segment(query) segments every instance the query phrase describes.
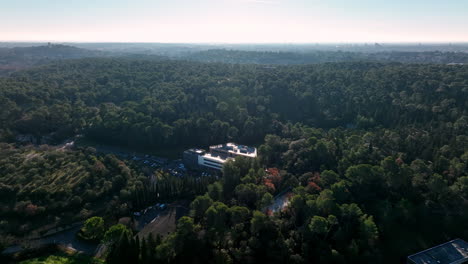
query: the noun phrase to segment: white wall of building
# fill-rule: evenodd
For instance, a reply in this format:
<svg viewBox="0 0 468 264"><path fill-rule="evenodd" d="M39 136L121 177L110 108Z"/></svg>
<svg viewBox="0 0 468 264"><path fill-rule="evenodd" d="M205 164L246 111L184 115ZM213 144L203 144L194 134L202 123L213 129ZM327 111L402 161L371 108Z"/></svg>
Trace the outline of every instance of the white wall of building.
<svg viewBox="0 0 468 264"><path fill-rule="evenodd" d="M223 166L223 164L227 161L216 157L213 157L208 154L202 156L198 156L198 164L201 166L203 166L219 170L221 170Z"/></svg>

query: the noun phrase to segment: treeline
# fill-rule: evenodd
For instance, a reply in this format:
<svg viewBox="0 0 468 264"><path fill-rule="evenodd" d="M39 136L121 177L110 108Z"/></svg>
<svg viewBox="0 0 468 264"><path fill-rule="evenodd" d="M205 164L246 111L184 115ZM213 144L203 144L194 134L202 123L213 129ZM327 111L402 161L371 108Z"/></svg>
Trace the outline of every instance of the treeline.
<svg viewBox="0 0 468 264"><path fill-rule="evenodd" d="M468 53L462 52L445 52L437 51L415 52L404 51L380 52L373 51L367 52L337 51L315 51L293 52L280 51L276 52L270 51L247 51L241 50L213 49L212 50L202 51L186 55L180 57L191 61L243 64L289 65L304 64L313 64L335 62L355 62L359 61L376 62L381 62L420 63L434 63L438 64L459 63L468 63Z"/></svg>
<svg viewBox="0 0 468 264"><path fill-rule="evenodd" d="M4 141L14 141L18 135L29 135L37 143L58 141L78 133L90 139L103 143L130 146L134 148L151 148L165 146L201 146L230 140L248 143L260 142L267 133L277 133L277 123L299 122L310 126L328 128L340 126L364 128L405 126L409 125L435 127L441 122L451 122L455 127L466 122L466 108L468 67L460 66L383 64L373 63L348 63L270 68L252 65L205 64L173 61L153 61L122 59L83 59L77 61L63 62L16 74L9 78L0 79L0 102L4 106L0 118L0 138Z"/></svg>

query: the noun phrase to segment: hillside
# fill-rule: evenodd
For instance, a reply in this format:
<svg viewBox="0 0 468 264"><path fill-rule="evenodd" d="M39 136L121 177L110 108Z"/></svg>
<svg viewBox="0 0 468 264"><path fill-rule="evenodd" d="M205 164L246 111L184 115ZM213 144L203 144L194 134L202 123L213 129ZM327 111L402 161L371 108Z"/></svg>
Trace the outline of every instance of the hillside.
<svg viewBox="0 0 468 264"><path fill-rule="evenodd" d="M30 146L30 147L17 148L12 145L0 143L0 182L1 206L0 214L2 218L0 231L2 238L0 246L4 243L10 242L16 237L31 237L41 235L46 231L55 227L80 221L97 213L103 214L108 210L115 210L112 194L133 188L139 175L131 169L123 162L113 157L97 157L95 153L83 150L76 151L44 146L38 148Z"/></svg>
<svg viewBox="0 0 468 264"><path fill-rule="evenodd" d="M88 57L93 57L104 56L104 52L89 50L78 48L72 46L51 44L49 43L48 45L44 46L21 47L5 48L0 48L0 76L15 71L31 67L32 66L46 64L55 60L66 59L72 59Z"/></svg>

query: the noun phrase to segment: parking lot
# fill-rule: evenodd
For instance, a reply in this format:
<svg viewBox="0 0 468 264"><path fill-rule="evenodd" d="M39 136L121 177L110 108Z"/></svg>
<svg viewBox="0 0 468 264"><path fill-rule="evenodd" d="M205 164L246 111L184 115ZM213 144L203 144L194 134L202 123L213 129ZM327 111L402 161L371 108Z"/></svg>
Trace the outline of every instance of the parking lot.
<svg viewBox="0 0 468 264"><path fill-rule="evenodd" d="M156 171L161 171L177 177L193 177L197 178L206 177L214 177L218 178L220 173L217 171L196 171L187 169L184 165L182 159L169 159L148 154L140 154L127 152L121 149L113 147L100 146L95 149L102 153L115 155L121 159L126 160L140 168L145 174L153 180L157 178L154 177ZM133 217L135 221L135 230L142 230L145 226L152 225L159 225L161 221L164 222L164 216L168 214L168 211L173 210L174 205L172 205L157 203L139 211L133 212Z"/></svg>
<svg viewBox="0 0 468 264"><path fill-rule="evenodd" d="M217 176L217 172L213 171L198 171L188 170L183 163L182 159L171 160L164 158L148 155L134 155L130 157L131 160L143 168L145 168L150 171L154 171L159 170L170 174L177 177L206 177Z"/></svg>

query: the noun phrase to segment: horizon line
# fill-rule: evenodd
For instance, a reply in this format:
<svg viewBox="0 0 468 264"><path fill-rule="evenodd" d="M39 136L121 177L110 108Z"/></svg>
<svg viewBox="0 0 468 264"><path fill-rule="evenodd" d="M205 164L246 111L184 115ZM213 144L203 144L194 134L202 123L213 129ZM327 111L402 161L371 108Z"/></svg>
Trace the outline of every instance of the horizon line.
<svg viewBox="0 0 468 264"><path fill-rule="evenodd" d="M43 42L52 43L69 43L92 44L100 43L125 44L179 44L202 45L270 45L310 45L331 44L335 45L337 44L341 45L360 44L413 44L417 45L422 44L444 44L448 45L455 44L468 44L468 40L466 41L442 41L438 42L432 41L378 41L356 42L334 42L332 41L328 42L324 41L314 42L215 42L217 41L209 42L169 42L147 41L74 41L52 40L0 40L0 43L45 43Z"/></svg>

